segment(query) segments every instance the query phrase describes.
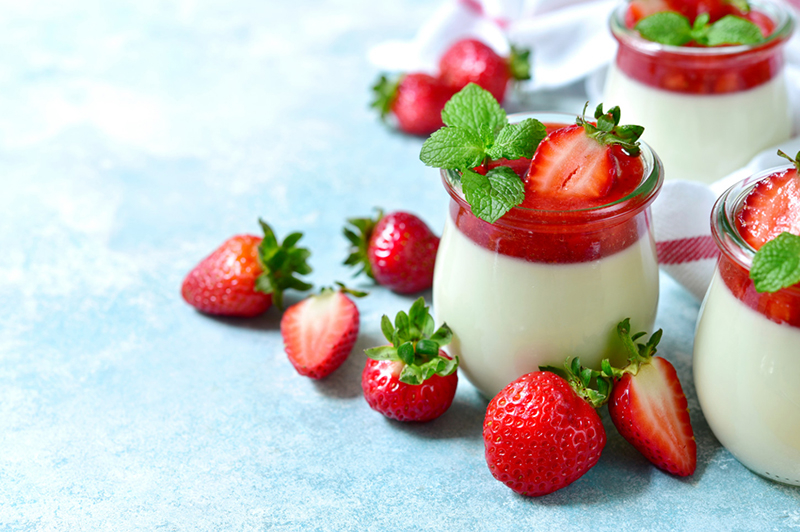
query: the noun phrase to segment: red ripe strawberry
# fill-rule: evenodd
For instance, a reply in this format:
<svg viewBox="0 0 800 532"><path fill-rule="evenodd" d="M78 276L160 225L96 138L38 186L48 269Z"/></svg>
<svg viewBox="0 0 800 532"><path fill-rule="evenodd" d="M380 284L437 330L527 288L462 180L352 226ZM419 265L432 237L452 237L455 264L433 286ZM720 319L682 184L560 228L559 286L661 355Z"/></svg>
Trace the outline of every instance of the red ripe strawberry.
<svg viewBox="0 0 800 532"><path fill-rule="evenodd" d="M306 262L310 253L307 249L294 247L303 235L296 232L287 236L283 243L279 244L271 228L264 222L260 220L265 236L239 235L229 239L196 266L183 281L181 293L184 299L199 310L208 314L243 317L253 317L266 311L273 302L278 308L282 308L282 294L284 289L309 290L311 285L296 278L294 274L306 275L312 271Z"/></svg>
<svg viewBox="0 0 800 532"><path fill-rule="evenodd" d="M378 283L400 293L414 293L431 287L436 254L440 240L421 219L412 214L404 212L396 212L385 215L379 209L377 219L364 218L347 220L354 228L344 228L344 234L352 244L350 253L344 264L354 266L358 265L362 268L357 273L365 272Z"/></svg>
<svg viewBox="0 0 800 532"><path fill-rule="evenodd" d="M597 463L606 442L606 434L601 420L595 409L605 400L606 387L602 394L588 389L588 380L581 376L597 377L597 372L580 367L579 361L575 358L565 372L559 370L567 379L550 371L542 371L526 374L510 384L494 397L487 408L483 429L486 461L493 476L517 493L528 496L542 496L567 486L582 476Z"/></svg>
<svg viewBox="0 0 800 532"><path fill-rule="evenodd" d="M638 139L644 129L640 126L619 126L620 110L616 106L604 114L600 103L595 112L596 125L578 117L577 124L553 131L540 143L533 157L526 182L526 197L522 207L541 208L551 202L562 207L573 207L604 203L630 192L641 181L641 164L631 164L629 159L638 160L639 150ZM609 197L613 189L618 192L613 197Z"/></svg>
<svg viewBox="0 0 800 532"><path fill-rule="evenodd" d="M366 293L349 290L340 284L340 289L323 288L320 294L312 296L288 308L282 317L281 324L281 332L288 358L299 374L316 379L320 379L327 376L337 369L348 357L357 339L359 328L359 310L346 293L362 298Z"/></svg>
<svg viewBox="0 0 800 532"><path fill-rule="evenodd" d="M446 345L453 338L450 330L445 323L434 333L434 323L423 298L419 298L412 306L408 314L399 311L394 326L385 314L382 318L381 329L392 345L366 349L368 359L362 375L362 386L365 398L371 408L392 419L403 421L429 421L442 415L452 404L458 381L457 372L458 359L452 360L440 347Z"/></svg>
<svg viewBox="0 0 800 532"><path fill-rule="evenodd" d="M440 75L443 80L457 91L463 88L471 82L475 83L491 93L498 102L502 104L509 80L521 80L530 79L529 51L513 48L511 56L507 59L500 56L489 47L480 41L473 39L463 39L452 45L441 58L439 63Z"/></svg>
<svg viewBox="0 0 800 532"><path fill-rule="evenodd" d="M798 169L800 169L800 151L794 160L780 150L781 155L791 161L796 167L777 172L763 179L757 184L746 198L742 207L735 217L740 235L756 250L785 231L800 236L800 183L798 176Z"/></svg>
<svg viewBox="0 0 800 532"><path fill-rule="evenodd" d="M661 336L661 329L653 334L647 344L634 345L634 341L645 333L639 333L631 337L629 320L625 319L618 327L620 337L629 350L630 364L621 370L613 369L604 360L603 373L607 376L613 375L615 381L608 406L610 417L622 436L656 466L670 473L681 476L691 475L696 470L696 447L686 399L675 370L671 363L662 357L654 357L656 346Z"/></svg>
<svg viewBox="0 0 800 532"><path fill-rule="evenodd" d="M676 11L666 0L632 0L628 5L625 20L626 27L632 28L642 19L657 13L667 11Z"/></svg>
<svg viewBox="0 0 800 532"><path fill-rule="evenodd" d="M371 105L380 111L381 117L385 119L390 112L396 117L398 128L404 132L416 135L428 135L443 126L441 115L444 106L456 90L438 78L422 73L414 73L400 76L397 80L390 80L382 75L373 87L375 98Z"/></svg>

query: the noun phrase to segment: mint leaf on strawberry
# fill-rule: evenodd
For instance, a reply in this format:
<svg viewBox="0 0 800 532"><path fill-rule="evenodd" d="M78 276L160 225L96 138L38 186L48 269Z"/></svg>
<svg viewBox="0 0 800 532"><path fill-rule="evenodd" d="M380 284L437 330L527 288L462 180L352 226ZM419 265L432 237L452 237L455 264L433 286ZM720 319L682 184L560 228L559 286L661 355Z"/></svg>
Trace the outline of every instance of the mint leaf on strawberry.
<svg viewBox="0 0 800 532"><path fill-rule="evenodd" d="M492 224L511 208L521 203L524 198L524 185L515 172L511 168L500 166L487 172L485 176L471 170L464 170L462 177L462 187L465 192L465 196L472 209L474 215Z"/></svg>
<svg viewBox="0 0 800 532"><path fill-rule="evenodd" d="M750 277L753 281L757 292L774 292L800 282L800 237L788 232L784 232L765 244L755 254L750 272Z"/></svg>
<svg viewBox="0 0 800 532"><path fill-rule="evenodd" d="M505 112L491 94L474 83L470 83L447 102L442 113L442 118L446 126L432 134L421 149L420 158L426 165L460 172L463 192L475 215L491 224L524 200L524 187L519 177L509 167L501 166L489 171L484 177L472 170L477 167L485 165L490 159L504 158L510 160L532 157L538 145L546 135L546 129L538 120L528 119L516 124L508 124Z"/></svg>

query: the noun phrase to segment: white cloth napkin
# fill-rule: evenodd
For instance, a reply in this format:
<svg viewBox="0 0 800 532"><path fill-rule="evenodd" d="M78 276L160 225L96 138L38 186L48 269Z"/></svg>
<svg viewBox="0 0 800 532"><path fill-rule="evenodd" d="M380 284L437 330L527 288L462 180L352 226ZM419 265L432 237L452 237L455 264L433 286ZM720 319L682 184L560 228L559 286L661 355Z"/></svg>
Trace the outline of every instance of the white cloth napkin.
<svg viewBox="0 0 800 532"><path fill-rule="evenodd" d="M369 52L370 61L381 70L406 72L417 71L436 73L438 59L451 44L465 37L479 38L501 55L508 55L511 43L532 48L532 79L521 86L524 91L555 89L585 79L589 98L593 103L602 101L602 78L605 67L614 57L617 45L610 33L607 20L619 0L447 0L438 8L410 41L391 41L380 44ZM716 198L732 184L758 171L786 163L776 155L777 147L794 156L800 148L800 137L760 153L744 167L710 186L684 181L667 181L653 206L654 231L661 268L698 299L702 299L713 273L718 252L710 233L710 213ZM787 84L789 88L795 135L800 132L800 30L796 30L785 48ZM794 8L796 17L800 20L800 0L791 0L786 3Z"/></svg>

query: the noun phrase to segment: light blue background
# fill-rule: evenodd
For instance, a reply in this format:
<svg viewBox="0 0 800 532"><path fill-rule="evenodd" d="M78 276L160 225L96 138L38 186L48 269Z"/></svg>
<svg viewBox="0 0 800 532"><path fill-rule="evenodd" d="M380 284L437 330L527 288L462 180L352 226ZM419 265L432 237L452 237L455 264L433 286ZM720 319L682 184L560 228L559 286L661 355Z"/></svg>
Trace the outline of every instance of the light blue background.
<svg viewBox="0 0 800 532"><path fill-rule="evenodd" d="M599 465L570 487L541 499L523 499L492 478L484 462L481 429L485 400L463 379L451 410L433 423L418 425L390 422L368 408L360 393L361 350L381 343L379 317L408 307L412 300L378 288L359 303L363 329L352 356L338 372L320 383L296 375L283 353L277 310L251 320L215 319L197 313L178 296L181 279L197 262L233 233L256 232L258 216L267 219L280 235L303 230L317 286L349 279L341 227L347 217L369 214L373 206L417 212L440 232L448 201L435 173L417 161L421 140L392 133L367 109L368 88L377 74L365 60L367 48L389 37L408 38L434 7L427 1L156 1L3 2L0 23L0 433L0 530L482 530L505 529L564 530L594 526L601 530L780 530L800 527L800 490L761 479L742 467L712 436L698 406L691 376L692 333L699 305L665 277L657 326L666 329L661 353L675 363L688 395L699 449L698 471L691 479L676 479L654 468L609 427L609 441ZM583 89L572 87L560 102L578 112ZM525 107L549 105L551 95L536 95Z"/></svg>

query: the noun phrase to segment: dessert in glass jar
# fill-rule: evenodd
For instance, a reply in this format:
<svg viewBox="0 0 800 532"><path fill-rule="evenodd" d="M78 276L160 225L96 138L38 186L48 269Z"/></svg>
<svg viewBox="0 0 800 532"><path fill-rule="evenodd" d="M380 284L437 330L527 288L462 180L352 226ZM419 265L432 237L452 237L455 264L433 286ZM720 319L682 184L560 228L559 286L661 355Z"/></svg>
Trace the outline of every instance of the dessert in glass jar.
<svg viewBox="0 0 800 532"><path fill-rule="evenodd" d="M610 28L619 45L617 54L608 71L603 101L624 106L627 119L647 128L643 137L661 157L669 179L685 179L708 183L715 181L744 165L760 151L788 139L791 134L791 122L784 70L783 46L793 32L794 22L786 6L769 0L755 0L750 4L718 0L679 2L675 0L634 0L617 7L611 16ZM666 22L680 29L670 29Z"/></svg>
<svg viewBox="0 0 800 532"><path fill-rule="evenodd" d="M712 213L712 232L722 255L700 311L694 346L694 377L699 401L705 417L718 440L744 465L758 474L787 484L800 485L800 386L796 383L800 370L800 283L800 237L794 236L800 233L800 187L796 166L763 171L732 187L719 198Z"/></svg>
<svg viewBox="0 0 800 532"><path fill-rule="evenodd" d="M523 183L521 201L493 220L486 220L483 209L487 203L478 203L464 187L466 176L455 170L442 170L443 183L451 199L434 271L433 304L437 321L448 323L454 334L448 352L459 357L462 372L485 396L491 397L516 378L547 365L562 366L567 356L580 357L584 365L598 368L605 357L620 365L626 360L616 333L616 324L628 316L636 330L650 329L654 322L658 298L658 270L649 209L662 184L662 165L647 145L637 144L633 157L613 142L607 145L585 133L594 127L582 118L549 112L509 116L511 124L534 118L547 125L547 137L536 147L532 158L487 160L476 170L490 176L495 168L506 165L514 170L511 179ZM598 107L600 117L615 114L614 126L619 120L618 108L604 115ZM609 129L608 119L600 118L598 126Z"/></svg>

